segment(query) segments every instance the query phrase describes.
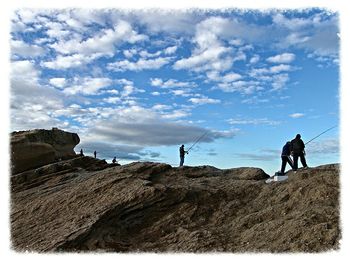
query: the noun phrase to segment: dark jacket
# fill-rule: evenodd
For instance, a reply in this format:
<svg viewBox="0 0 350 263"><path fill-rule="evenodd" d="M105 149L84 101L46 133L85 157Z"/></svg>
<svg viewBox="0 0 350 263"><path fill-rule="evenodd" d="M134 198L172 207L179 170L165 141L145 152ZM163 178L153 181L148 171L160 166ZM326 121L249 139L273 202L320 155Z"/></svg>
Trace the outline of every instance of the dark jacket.
<svg viewBox="0 0 350 263"><path fill-rule="evenodd" d="M179 149L180 153L180 157L184 157L185 156L185 152L184 147L180 147Z"/></svg>
<svg viewBox="0 0 350 263"><path fill-rule="evenodd" d="M303 139L301 139L296 138L291 141L291 146L290 150L294 153L292 154L302 154L304 152L305 146L303 141L301 140Z"/></svg>
<svg viewBox="0 0 350 263"><path fill-rule="evenodd" d="M290 143L286 143L283 147L281 156L289 156L291 152L290 147L291 144Z"/></svg>

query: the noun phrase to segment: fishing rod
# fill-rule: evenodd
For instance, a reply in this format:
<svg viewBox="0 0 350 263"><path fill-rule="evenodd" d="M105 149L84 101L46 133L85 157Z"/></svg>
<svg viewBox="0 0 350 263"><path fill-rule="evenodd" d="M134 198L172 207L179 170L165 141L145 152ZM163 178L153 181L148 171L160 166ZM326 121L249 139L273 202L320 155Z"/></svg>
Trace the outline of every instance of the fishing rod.
<svg viewBox="0 0 350 263"><path fill-rule="evenodd" d="M187 153L202 139L209 131L208 129L207 131L198 138L187 151Z"/></svg>
<svg viewBox="0 0 350 263"><path fill-rule="evenodd" d="M339 125L336 125L324 131L310 140L309 141L305 143L305 145L309 143L317 138L323 134L329 131L338 126Z"/></svg>

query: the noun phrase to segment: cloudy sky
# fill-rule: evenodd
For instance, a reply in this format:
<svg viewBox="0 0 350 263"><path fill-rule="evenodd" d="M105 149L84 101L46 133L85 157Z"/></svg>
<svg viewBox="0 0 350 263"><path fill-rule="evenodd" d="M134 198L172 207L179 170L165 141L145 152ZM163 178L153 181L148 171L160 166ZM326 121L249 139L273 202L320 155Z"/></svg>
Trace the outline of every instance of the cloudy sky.
<svg viewBox="0 0 350 263"><path fill-rule="evenodd" d="M227 10L134 10L129 11L114 9L17 9L11 16L11 64L10 127L12 131L56 127L79 134L81 141L75 151L82 149L89 155L96 149L99 158L111 160L115 155L121 164L139 160L165 162L176 166L179 162L178 147L183 143L188 149L200 136L205 135L186 157L185 165L211 165L221 168L248 166L260 167L270 174L280 168L280 151L285 142L300 133L305 142L339 122L339 18L337 13L322 9L300 9L257 11ZM335 128L307 146L307 160L310 166L339 161L339 129Z"/></svg>

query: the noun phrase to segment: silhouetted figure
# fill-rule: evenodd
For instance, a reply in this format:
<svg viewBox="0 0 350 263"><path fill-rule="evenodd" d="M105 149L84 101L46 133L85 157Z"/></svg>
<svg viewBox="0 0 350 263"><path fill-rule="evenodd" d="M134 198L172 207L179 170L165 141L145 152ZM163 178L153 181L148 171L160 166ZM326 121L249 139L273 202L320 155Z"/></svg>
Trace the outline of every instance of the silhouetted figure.
<svg viewBox="0 0 350 263"><path fill-rule="evenodd" d="M293 158L294 167L293 165L293 171L296 171L298 168L298 158L300 157L301 162L304 168L308 167L307 166L305 156L305 147L304 143L301 139L301 135L299 134L297 134L295 138L291 142L291 148L290 148Z"/></svg>
<svg viewBox="0 0 350 263"><path fill-rule="evenodd" d="M80 152L80 156L84 156L83 151L83 149L81 149Z"/></svg>
<svg viewBox="0 0 350 263"><path fill-rule="evenodd" d="M94 158L96 158L97 153L98 152L94 151Z"/></svg>
<svg viewBox="0 0 350 263"><path fill-rule="evenodd" d="M118 161L116 161L116 157L114 157L112 161L113 165L114 164Z"/></svg>
<svg viewBox="0 0 350 263"><path fill-rule="evenodd" d="M184 145L183 145L179 148L180 156L180 167L182 167L184 163L185 152L186 153L187 153L189 152L184 150Z"/></svg>
<svg viewBox="0 0 350 263"><path fill-rule="evenodd" d="M291 152L290 147L291 149L291 143L289 140L283 147L281 155L282 162L281 169L280 171L283 176L285 173L286 164L288 163L291 167L293 170L293 163L290 157Z"/></svg>

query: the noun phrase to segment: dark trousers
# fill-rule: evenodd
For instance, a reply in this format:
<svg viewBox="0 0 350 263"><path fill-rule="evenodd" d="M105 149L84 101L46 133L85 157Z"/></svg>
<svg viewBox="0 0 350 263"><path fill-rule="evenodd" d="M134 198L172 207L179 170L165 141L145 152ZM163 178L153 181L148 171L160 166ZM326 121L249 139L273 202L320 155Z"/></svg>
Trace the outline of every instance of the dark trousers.
<svg viewBox="0 0 350 263"><path fill-rule="evenodd" d="M180 156L180 167L183 166L184 162L184 156Z"/></svg>
<svg viewBox="0 0 350 263"><path fill-rule="evenodd" d="M298 168L298 158L300 157L301 162L303 166L303 167L307 167L306 160L304 154L305 153L298 153L300 154L293 153L293 161L294 165L293 169L295 172Z"/></svg>
<svg viewBox="0 0 350 263"><path fill-rule="evenodd" d="M285 172L286 164L288 163L293 170L293 163L290 157L288 156L281 156L282 161L281 172L283 175Z"/></svg>

